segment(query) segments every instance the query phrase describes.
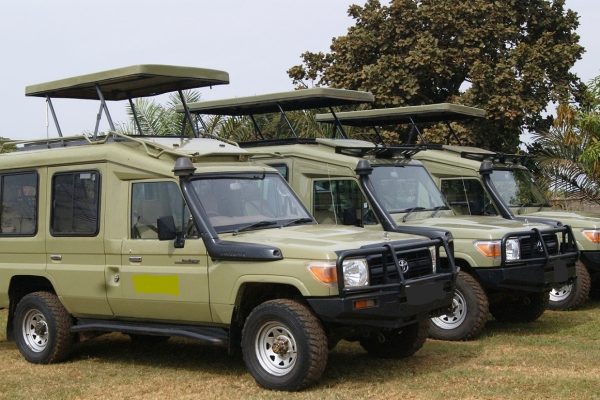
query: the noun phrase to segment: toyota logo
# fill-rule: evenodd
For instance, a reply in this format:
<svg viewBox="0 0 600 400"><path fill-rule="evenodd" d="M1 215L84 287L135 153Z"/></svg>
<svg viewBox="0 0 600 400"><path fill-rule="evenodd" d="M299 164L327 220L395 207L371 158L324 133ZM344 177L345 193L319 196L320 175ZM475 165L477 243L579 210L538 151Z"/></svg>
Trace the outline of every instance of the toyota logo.
<svg viewBox="0 0 600 400"><path fill-rule="evenodd" d="M407 273L409 269L409 265L407 261L404 259L400 259L399 261L399 265L402 272L403 273Z"/></svg>
<svg viewBox="0 0 600 400"><path fill-rule="evenodd" d="M539 241L537 242L535 247L537 252L539 253L543 253L544 252L544 248L542 243L543 242Z"/></svg>

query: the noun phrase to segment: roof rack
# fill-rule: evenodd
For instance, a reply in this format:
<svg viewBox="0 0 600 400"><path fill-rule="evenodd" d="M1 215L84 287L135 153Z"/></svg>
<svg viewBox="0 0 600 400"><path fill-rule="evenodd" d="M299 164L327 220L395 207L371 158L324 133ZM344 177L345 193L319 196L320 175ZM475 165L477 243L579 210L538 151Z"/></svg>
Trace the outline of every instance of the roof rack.
<svg viewBox="0 0 600 400"><path fill-rule="evenodd" d="M489 160L495 163L507 164L505 163L521 164L531 156L527 155L512 154L500 153L492 153L494 152L487 153L468 151L462 151L459 153L462 158L478 161L482 161Z"/></svg>
<svg viewBox="0 0 600 400"><path fill-rule="evenodd" d="M94 140L85 135L74 136L48 139L40 139L16 141L8 141L0 144L0 153L5 146L12 145L18 146L23 145L16 151L45 150L51 148L71 147L89 145L99 145L111 142L123 142L125 141L138 143L143 147L147 155L154 158L158 158L165 154L170 154L175 156L190 155L181 151L185 146L184 141L189 141L190 137L175 136L131 136L116 132L111 132L110 134L101 136ZM246 151L236 146L235 149L230 147L229 154L235 153L246 154ZM160 143L160 141L176 141L177 139L181 142L171 148L165 143ZM210 151L203 154L195 152L191 155L197 156L213 154ZM223 143L219 142L219 153L222 152Z"/></svg>
<svg viewBox="0 0 600 400"><path fill-rule="evenodd" d="M404 158L410 158L415 154L423 150L430 149L440 149L442 145L403 145L401 146L386 146L364 147L357 147L337 146L335 147L336 153L354 156L363 157L369 155L384 159L403 157Z"/></svg>
<svg viewBox="0 0 600 400"><path fill-rule="evenodd" d="M358 111L342 112L334 116L329 114L319 114L315 116L317 122L334 124L341 129L342 125L358 127L372 127L383 145L383 139L379 131L378 126L388 125L411 124L411 131L408 142L411 143L415 132L424 141L417 126L417 123L446 122L452 135L460 142L457 136L450 126L448 122L457 121L461 121L479 118L485 118L486 114L482 109L455 104L447 103L437 103L439 104L376 109Z"/></svg>
<svg viewBox="0 0 600 400"><path fill-rule="evenodd" d="M97 137L99 126L103 113L106 115L111 131L115 131L115 127L109 112L106 101L128 100L134 115L135 124L140 133L142 133L132 98L152 96L175 91L179 93L186 115L186 119L191 125L196 138L198 134L193 123L183 96L183 90L229 83L229 77L227 72L209 69L164 65L147 64L130 66L28 86L25 92L26 96L45 97L52 115L59 137L63 137L51 100L53 98L91 99L100 100L100 107L97 118L93 138Z"/></svg>
<svg viewBox="0 0 600 400"><path fill-rule="evenodd" d="M212 101L189 103L188 108L191 113L202 114L236 116L247 116L252 120L256 136L261 140L265 139L253 115L271 113L279 113L289 128L294 137L299 137L286 115L286 111L295 111L322 108L327 108L335 115L333 107L355 104L373 103L374 97L370 92L329 88L310 88L291 91L266 94L254 96L233 98ZM177 106L177 111L184 112L184 107ZM202 124L202 119L198 118Z"/></svg>

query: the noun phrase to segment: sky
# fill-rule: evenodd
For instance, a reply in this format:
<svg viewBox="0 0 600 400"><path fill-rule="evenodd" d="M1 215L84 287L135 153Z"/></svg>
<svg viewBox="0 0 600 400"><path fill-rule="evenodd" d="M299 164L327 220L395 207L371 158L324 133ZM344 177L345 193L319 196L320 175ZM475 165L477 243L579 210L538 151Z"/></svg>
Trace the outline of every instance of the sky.
<svg viewBox="0 0 600 400"><path fill-rule="evenodd" d="M364 4L362 0L222 0L216 1L184 0L104 0L97 2L77 0L38 0L18 1L2 0L0 4L0 50L3 61L0 83L0 136L17 140L47 137L46 105L42 98L23 96L27 85L136 64L169 64L217 69L229 72L230 84L201 89L202 99L206 100L292 90L293 86L286 72L289 67L300 63L300 54L305 51L327 51L333 37L344 34L353 21L347 14L348 5L355 3ZM580 42L586 49L586 53L573 69L585 82L600 74L600 25L597 20L600 10L600 0L566 0L567 6L580 14ZM53 101L64 136L94 130L98 103L93 101L58 99ZM126 121L125 104L109 104L114 122ZM48 135L55 137L57 132L51 122ZM108 129L105 122L100 128Z"/></svg>

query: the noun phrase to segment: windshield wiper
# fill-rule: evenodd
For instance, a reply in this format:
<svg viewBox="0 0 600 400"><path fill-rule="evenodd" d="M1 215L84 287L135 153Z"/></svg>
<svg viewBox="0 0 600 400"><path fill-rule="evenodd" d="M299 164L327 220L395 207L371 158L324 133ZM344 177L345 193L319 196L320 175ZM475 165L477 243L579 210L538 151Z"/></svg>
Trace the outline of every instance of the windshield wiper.
<svg viewBox="0 0 600 400"><path fill-rule="evenodd" d="M433 212L432 213L430 216L430 218L434 218L439 212L439 211L444 210L449 210L449 208L445 205L440 205L442 206L437 206L432 209Z"/></svg>
<svg viewBox="0 0 600 400"><path fill-rule="evenodd" d="M405 209L400 212L406 212L406 215L403 217L402 222L406 222L406 220L413 212L418 211L422 211L427 209L424 207L420 207L414 207Z"/></svg>
<svg viewBox="0 0 600 400"><path fill-rule="evenodd" d="M298 218L290 221L286 223L281 225L280 227L286 227L297 224L304 223L312 222L315 221L311 218L305 217L301 218Z"/></svg>
<svg viewBox="0 0 600 400"><path fill-rule="evenodd" d="M263 220L238 228L232 232L235 235L241 232L257 228L269 226L274 225L278 225L277 221L267 220Z"/></svg>

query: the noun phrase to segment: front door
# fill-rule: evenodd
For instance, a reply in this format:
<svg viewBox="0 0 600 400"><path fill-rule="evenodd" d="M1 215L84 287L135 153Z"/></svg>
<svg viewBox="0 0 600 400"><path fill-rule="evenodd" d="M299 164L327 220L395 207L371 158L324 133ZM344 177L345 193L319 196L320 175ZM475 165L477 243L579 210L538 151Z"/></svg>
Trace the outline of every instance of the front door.
<svg viewBox="0 0 600 400"><path fill-rule="evenodd" d="M110 305L117 317L150 319L158 321L187 323L200 322L208 322L212 321L209 306L207 252L192 223L190 215L177 184L172 181L139 181L130 183L129 226L129 237L122 241L121 266L108 266L107 274L108 296ZM185 243L184 248L174 248L174 241L158 241L157 219L165 216L174 216L178 230L184 231Z"/></svg>

